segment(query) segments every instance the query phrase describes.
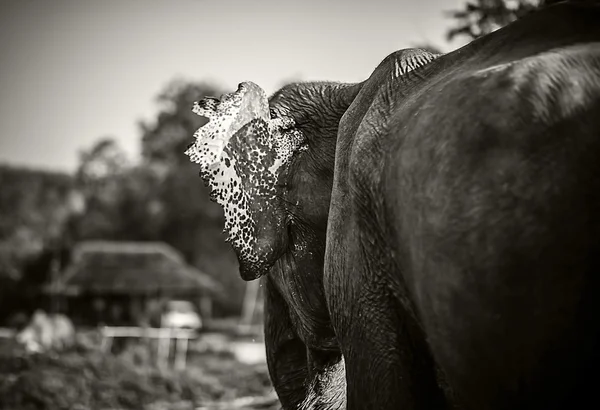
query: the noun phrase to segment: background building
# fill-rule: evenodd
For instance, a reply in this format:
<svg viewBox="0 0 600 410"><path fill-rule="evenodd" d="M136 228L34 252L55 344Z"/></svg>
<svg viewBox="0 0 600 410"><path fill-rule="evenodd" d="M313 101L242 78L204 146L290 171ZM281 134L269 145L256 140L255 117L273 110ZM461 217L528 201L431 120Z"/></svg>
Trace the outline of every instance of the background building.
<svg viewBox="0 0 600 410"><path fill-rule="evenodd" d="M74 248L71 260L51 283L45 289L50 296L52 310L65 312L76 324L139 325L160 326L160 314L169 300L189 300L195 304L204 321L211 320L213 300L221 295L223 291L220 285L206 274L187 264L179 253L167 244L160 242L135 242L85 241L77 244Z"/></svg>

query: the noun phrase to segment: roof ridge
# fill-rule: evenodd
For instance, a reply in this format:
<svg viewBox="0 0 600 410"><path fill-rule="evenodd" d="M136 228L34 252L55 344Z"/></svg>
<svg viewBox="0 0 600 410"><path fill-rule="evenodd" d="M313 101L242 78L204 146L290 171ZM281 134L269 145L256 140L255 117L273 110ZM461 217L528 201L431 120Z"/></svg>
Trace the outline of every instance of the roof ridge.
<svg viewBox="0 0 600 410"><path fill-rule="evenodd" d="M138 292L142 289L178 289L182 291L196 291L200 289L215 294L223 290L218 280L195 266L188 263L180 252L165 242L153 241L139 242L121 241L91 240L77 243L74 248L73 257L68 265L64 269L60 279L61 286L73 286L94 289L101 289L119 291L126 289L131 292Z"/></svg>
<svg viewBox="0 0 600 410"><path fill-rule="evenodd" d="M170 245L162 241L119 241L97 240L89 240L76 243L74 251L74 259L78 259L83 253L92 252L96 252L129 254L150 254L155 253L162 254L171 259L180 263L185 263L184 259L180 252Z"/></svg>

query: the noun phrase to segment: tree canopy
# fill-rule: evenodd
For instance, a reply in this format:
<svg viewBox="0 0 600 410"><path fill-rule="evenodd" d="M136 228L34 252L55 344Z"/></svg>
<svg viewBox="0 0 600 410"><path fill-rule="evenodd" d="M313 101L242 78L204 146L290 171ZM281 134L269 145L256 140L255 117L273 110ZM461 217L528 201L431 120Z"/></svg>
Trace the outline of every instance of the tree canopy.
<svg viewBox="0 0 600 410"><path fill-rule="evenodd" d="M476 39L492 32L506 25L531 12L547 6L566 1L584 3L597 3L599 0L472 0L465 3L462 9L450 11L448 14L451 19L455 20L457 24L447 32L447 39L451 40L458 36L466 36L469 40Z"/></svg>

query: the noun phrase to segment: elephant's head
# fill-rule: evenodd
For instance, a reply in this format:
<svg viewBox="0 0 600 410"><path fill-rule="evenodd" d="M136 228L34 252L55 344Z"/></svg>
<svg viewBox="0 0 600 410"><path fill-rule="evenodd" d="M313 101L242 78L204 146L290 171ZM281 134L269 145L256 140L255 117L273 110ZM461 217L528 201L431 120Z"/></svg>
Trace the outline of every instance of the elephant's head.
<svg viewBox="0 0 600 410"><path fill-rule="evenodd" d="M324 236L332 184L336 137L340 119L360 89L360 85L346 85L331 83L310 83L289 85L276 92L268 101L264 91L252 82L239 84L238 91L222 96L221 100L207 98L195 104L194 112L209 119L208 123L195 133L196 141L185 151L191 160L201 165L200 175L211 190L211 197L224 208L226 234L238 257L241 275L244 280L256 279L268 272L275 262L285 254L293 254L300 258L305 254L313 251L315 241L321 242L324 250Z"/></svg>

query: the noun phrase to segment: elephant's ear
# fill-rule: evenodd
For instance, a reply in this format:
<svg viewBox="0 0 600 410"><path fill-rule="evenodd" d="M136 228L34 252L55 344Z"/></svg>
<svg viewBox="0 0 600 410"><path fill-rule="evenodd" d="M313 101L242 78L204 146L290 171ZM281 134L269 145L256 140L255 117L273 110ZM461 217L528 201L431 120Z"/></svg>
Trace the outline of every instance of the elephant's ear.
<svg viewBox="0 0 600 410"><path fill-rule="evenodd" d="M280 215L276 214L277 182L281 169L302 142L302 134L282 131L291 127L290 119L270 120L268 102L264 91L254 83L246 82L240 84L236 92L222 96L221 100L207 98L195 104L193 110L197 114L208 118L209 122L195 133L195 141L185 150L191 161L200 164L200 175L211 191L211 198L224 208L225 220L225 231L238 257L242 275L246 280L265 274L265 267L272 263L276 246L272 237L273 231L282 223ZM269 226L259 223L268 216Z"/></svg>
<svg viewBox="0 0 600 410"><path fill-rule="evenodd" d="M201 173L219 163L223 154L223 150L231 138L244 126L253 121L266 127L269 113L267 98L262 89L255 84L247 82L239 84L237 92L223 95L220 101L213 98L207 98L195 103L192 111L198 115L209 119L208 123L194 133L195 142L189 146L185 153L189 156L191 161L201 165Z"/></svg>

